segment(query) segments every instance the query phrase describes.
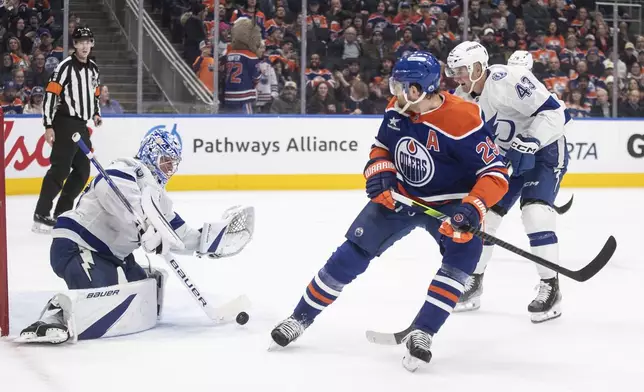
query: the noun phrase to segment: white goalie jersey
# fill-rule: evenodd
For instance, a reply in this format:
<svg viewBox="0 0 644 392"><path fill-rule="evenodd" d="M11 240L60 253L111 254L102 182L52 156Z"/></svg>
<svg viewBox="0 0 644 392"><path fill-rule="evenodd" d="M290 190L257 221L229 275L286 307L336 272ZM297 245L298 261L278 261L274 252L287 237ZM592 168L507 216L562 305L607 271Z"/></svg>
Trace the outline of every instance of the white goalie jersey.
<svg viewBox="0 0 644 392"><path fill-rule="evenodd" d="M485 120L492 128L495 134L495 142L503 152L509 150L513 139L518 135L528 136L539 140L541 149L561 138L564 134L565 125L569 123L571 119L565 108L565 104L547 90L545 86L528 70L523 67L500 65L494 65L487 68L488 75L482 93L476 99L463 91L460 86L455 90L454 94L466 100L478 103L482 110Z"/></svg>
<svg viewBox="0 0 644 392"><path fill-rule="evenodd" d="M53 238L67 238L87 249L104 254L113 255L120 259L124 258L140 246L139 229L136 224L136 218L131 215L105 180L99 174L87 187L79 200L76 208L59 216L52 232ZM172 202L165 191L157 182L148 168L135 158L118 159L106 168L106 172L140 216L144 216L141 204L142 191L149 186L158 197L161 213L184 242L186 250L197 250L200 235L199 231L191 228L173 211Z"/></svg>

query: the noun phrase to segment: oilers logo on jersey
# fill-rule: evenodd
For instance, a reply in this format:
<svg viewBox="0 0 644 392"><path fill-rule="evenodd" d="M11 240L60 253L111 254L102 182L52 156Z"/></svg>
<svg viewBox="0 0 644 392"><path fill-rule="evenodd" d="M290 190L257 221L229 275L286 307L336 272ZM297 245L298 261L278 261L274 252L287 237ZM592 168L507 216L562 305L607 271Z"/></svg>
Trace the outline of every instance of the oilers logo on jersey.
<svg viewBox="0 0 644 392"><path fill-rule="evenodd" d="M396 168L406 181L410 185L419 187L428 184L434 176L434 162L429 152L424 145L411 137L402 137L398 142L396 146L395 153L396 158L395 160Z"/></svg>

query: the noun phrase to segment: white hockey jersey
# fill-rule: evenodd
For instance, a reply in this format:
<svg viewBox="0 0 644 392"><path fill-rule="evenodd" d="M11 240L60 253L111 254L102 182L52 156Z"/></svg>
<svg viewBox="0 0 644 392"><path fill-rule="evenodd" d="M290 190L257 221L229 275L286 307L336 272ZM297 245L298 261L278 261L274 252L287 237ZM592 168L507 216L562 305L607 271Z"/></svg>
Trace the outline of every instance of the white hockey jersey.
<svg viewBox="0 0 644 392"><path fill-rule="evenodd" d="M52 232L53 238L66 238L89 250L123 259L140 246L138 229L135 223L136 219L126 208L100 174L90 183L81 196L75 209L60 215ZM140 161L130 158L115 160L106 170L110 177L140 216L145 216L141 207L141 197L143 189L154 186L154 191L161 195L159 206L164 216L182 239L186 247L185 251L195 251L199 245L200 232L189 227L178 214L173 211L172 202L166 192L157 182L148 168Z"/></svg>
<svg viewBox="0 0 644 392"><path fill-rule="evenodd" d="M510 148L511 141L519 134L539 139L541 149L558 140L564 136L564 126L571 122L571 117L566 109L565 104L547 90L545 86L528 70L523 67L500 65L494 65L488 68L488 75L482 93L475 98L464 92L460 86L453 93L466 100L478 103L482 110L485 120L491 127L495 135L495 142L504 153Z"/></svg>

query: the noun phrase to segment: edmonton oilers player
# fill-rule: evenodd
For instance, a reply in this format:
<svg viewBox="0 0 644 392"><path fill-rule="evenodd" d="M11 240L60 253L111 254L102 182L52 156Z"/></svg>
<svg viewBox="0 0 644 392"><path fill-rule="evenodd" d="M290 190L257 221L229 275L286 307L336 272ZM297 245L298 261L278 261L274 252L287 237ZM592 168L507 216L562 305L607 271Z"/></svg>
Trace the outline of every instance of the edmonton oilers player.
<svg viewBox="0 0 644 392"><path fill-rule="evenodd" d="M460 84L455 94L469 100L478 102L486 120L496 133L495 141L513 171L509 191L502 200L491 208L486 220L485 231L494 235L503 218L520 197L523 224L533 253L554 263L558 263L558 240L555 232L556 212L552 207L568 164L564 132L571 119L564 105L530 72L531 62L530 54L515 52L507 64L519 64L523 66L488 65L488 53L480 43L466 41L455 47L448 56L446 74ZM538 323L559 317L561 297L558 276L553 270L537 265L540 281L537 295L528 307L532 322ZM491 257L493 247L486 244L474 273L467 283L465 292L458 302L456 312L479 309L483 287L482 282L486 266Z"/></svg>
<svg viewBox="0 0 644 392"><path fill-rule="evenodd" d="M429 362L431 355L430 348L433 335L439 331L463 292L463 285L473 270L482 250L482 242L463 230L469 227L479 227L489 206L496 204L508 189L507 171L500 158L491 133L482 120L477 106L452 95L438 92L442 67L430 53L419 51L401 59L395 66L390 81L390 90L395 97L390 101L364 171L367 192L370 200L347 231L345 241L313 278L291 316L277 325L270 334L274 343L283 347L296 340L323 310L337 299L344 287L365 271L373 258L380 255L398 240L404 237L417 227L423 227L439 243L443 256L442 265L432 280L425 300L414 322L414 329L406 338L407 353L402 360L405 368L413 372L423 362ZM394 190L434 207L451 217L451 221L441 222L424 214L416 213L397 205L391 197Z"/></svg>
<svg viewBox="0 0 644 392"><path fill-rule="evenodd" d="M39 320L23 330L17 341L26 343L39 342L61 344L70 338L87 339L128 334L142 331L153 327L161 313L166 275L165 271L155 268L148 274L135 260L132 252L141 246L145 252L165 254L171 249L170 232L156 219L160 214L168 221L185 246L183 253L224 257L244 247L250 238L230 236L227 227L235 215L253 213L241 207L234 207L226 211L221 221L205 223L200 230L191 229L172 208L172 202L165 191L166 183L178 169L182 149L177 137L163 130L153 130L143 139L136 157L119 159L106 168L106 172L132 206L145 220L142 228L128 211L104 178L100 174L89 184L74 209L59 216L52 232L53 240L50 250L50 262L55 273L66 282L69 292L57 294L48 302ZM154 207L147 207L143 199L155 199Z"/></svg>

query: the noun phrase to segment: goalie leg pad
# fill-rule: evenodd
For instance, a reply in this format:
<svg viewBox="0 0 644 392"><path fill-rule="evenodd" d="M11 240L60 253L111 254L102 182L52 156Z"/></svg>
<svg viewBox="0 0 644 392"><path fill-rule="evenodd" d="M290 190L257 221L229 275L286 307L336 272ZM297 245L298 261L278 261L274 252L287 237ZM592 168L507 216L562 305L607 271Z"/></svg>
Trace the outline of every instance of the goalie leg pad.
<svg viewBox="0 0 644 392"><path fill-rule="evenodd" d="M157 280L153 278L148 278L140 281L105 287L98 289L76 290L70 292L74 295L72 317L75 327L75 335L80 340L93 339L131 334L147 330L153 328L157 322Z"/></svg>

